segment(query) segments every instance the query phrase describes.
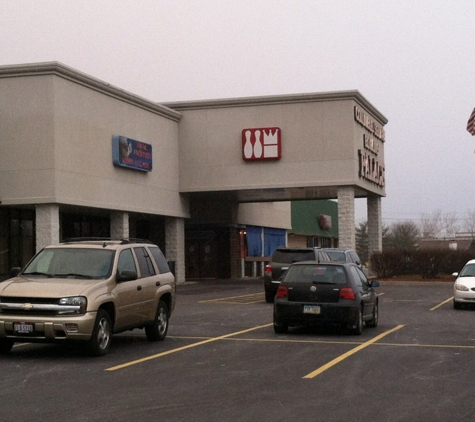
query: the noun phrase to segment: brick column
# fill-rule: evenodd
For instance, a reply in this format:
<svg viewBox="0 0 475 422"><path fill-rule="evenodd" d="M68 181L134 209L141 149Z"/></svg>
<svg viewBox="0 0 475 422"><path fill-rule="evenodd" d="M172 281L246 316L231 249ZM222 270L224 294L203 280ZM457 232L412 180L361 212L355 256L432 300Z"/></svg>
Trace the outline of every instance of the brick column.
<svg viewBox="0 0 475 422"><path fill-rule="evenodd" d="M59 206L52 204L46 204L44 205L36 205L36 251L40 250L47 245L59 243L60 239Z"/></svg>
<svg viewBox="0 0 475 422"><path fill-rule="evenodd" d="M175 262L175 276L177 284L181 284L185 282L185 241L184 218L177 218L167 217L165 223L165 250L164 252L167 259Z"/></svg>
<svg viewBox="0 0 475 422"><path fill-rule="evenodd" d="M377 196L368 196L367 201L368 232L368 247L369 257L373 253L382 251L382 214L381 197Z"/></svg>
<svg viewBox="0 0 475 422"><path fill-rule="evenodd" d="M350 248L355 249L356 244L355 235L355 217L354 194L354 188L349 186L338 187L338 213L339 235L339 247L344 248Z"/></svg>
<svg viewBox="0 0 475 422"><path fill-rule="evenodd" d="M110 227L111 237L112 239L116 239L129 238L129 214L125 212L112 212L110 217L111 217Z"/></svg>

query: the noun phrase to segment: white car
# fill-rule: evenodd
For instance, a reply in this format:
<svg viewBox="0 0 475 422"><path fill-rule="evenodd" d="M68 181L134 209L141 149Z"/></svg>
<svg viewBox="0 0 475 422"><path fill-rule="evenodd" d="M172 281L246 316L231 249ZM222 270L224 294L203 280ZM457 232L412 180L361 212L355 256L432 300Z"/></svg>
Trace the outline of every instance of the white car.
<svg viewBox="0 0 475 422"><path fill-rule="evenodd" d="M466 264L460 272L461 273L453 273L453 276L457 277L454 284L454 298L453 305L454 309L460 309L464 303L465 304L470 303L475 304L475 259L467 262Z"/></svg>

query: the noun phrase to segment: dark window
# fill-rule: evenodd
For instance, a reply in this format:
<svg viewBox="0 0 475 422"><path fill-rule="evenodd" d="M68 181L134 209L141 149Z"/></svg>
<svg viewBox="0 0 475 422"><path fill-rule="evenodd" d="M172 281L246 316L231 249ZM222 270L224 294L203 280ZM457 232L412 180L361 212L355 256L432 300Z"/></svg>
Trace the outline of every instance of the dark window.
<svg viewBox="0 0 475 422"><path fill-rule="evenodd" d="M161 251L158 247L149 247L150 251L157 264L160 273L163 273L170 272L170 270L169 266L165 257Z"/></svg>
<svg viewBox="0 0 475 422"><path fill-rule="evenodd" d="M287 283L308 283L308 284L320 282L325 283L329 283L341 285L347 285L347 279L343 267L322 265L296 265L289 268L285 275L284 281Z"/></svg>
<svg viewBox="0 0 475 422"><path fill-rule="evenodd" d="M120 273L123 271L132 271L137 272L137 271L134 259L132 253L130 249L126 249L121 252L119 257L118 264L118 272Z"/></svg>
<svg viewBox="0 0 475 422"><path fill-rule="evenodd" d="M0 210L0 281L8 278L11 267L24 267L34 255L36 246L34 234L35 228L35 215L34 211L28 210L10 209Z"/></svg>
<svg viewBox="0 0 475 422"><path fill-rule="evenodd" d="M286 263L290 264L294 262L304 261L311 260L315 260L315 254L313 250L276 250L272 257L272 261L282 263Z"/></svg>
<svg viewBox="0 0 475 422"><path fill-rule="evenodd" d="M354 251L350 251L349 254L352 262L359 264L361 263L361 262L358 256Z"/></svg>
<svg viewBox="0 0 475 422"><path fill-rule="evenodd" d="M357 287L361 289L363 288L363 283L358 271L357 267L351 266L350 269L350 271Z"/></svg>
<svg viewBox="0 0 475 422"><path fill-rule="evenodd" d="M134 250L138 261L141 274L141 277L147 277L156 274L151 258L146 249L142 247L135 247Z"/></svg>
<svg viewBox="0 0 475 422"><path fill-rule="evenodd" d="M64 213L60 213L61 225L61 238L63 239L79 237L110 237L110 218L88 215L81 215Z"/></svg>

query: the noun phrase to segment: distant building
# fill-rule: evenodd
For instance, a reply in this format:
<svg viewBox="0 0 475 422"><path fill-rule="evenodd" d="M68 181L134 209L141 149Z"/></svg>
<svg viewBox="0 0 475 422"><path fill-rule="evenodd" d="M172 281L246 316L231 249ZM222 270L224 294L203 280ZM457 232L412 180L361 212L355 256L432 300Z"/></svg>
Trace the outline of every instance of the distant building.
<svg viewBox="0 0 475 422"><path fill-rule="evenodd" d="M475 251L475 240L471 234L467 233L457 233L454 237L446 238L423 238L419 240L419 249L430 249L453 250L466 251L471 250Z"/></svg>

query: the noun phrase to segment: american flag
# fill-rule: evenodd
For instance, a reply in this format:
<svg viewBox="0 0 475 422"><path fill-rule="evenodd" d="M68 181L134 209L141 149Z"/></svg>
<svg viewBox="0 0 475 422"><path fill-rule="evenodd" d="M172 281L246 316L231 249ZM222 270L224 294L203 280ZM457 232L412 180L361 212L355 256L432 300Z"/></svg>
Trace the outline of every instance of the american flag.
<svg viewBox="0 0 475 422"><path fill-rule="evenodd" d="M475 108L474 108L471 114L467 124L467 130L471 135L475 135Z"/></svg>

